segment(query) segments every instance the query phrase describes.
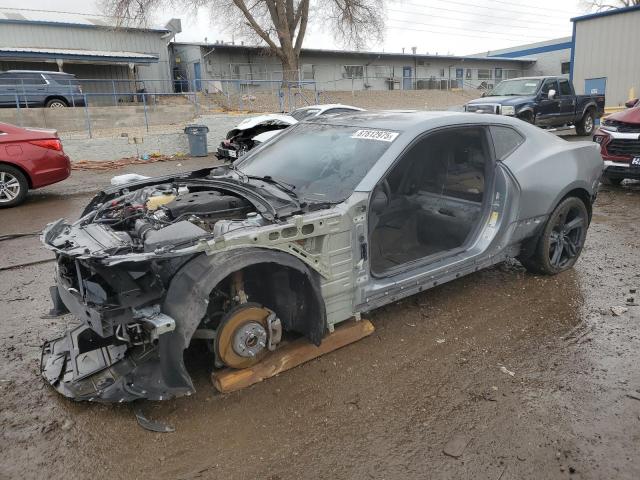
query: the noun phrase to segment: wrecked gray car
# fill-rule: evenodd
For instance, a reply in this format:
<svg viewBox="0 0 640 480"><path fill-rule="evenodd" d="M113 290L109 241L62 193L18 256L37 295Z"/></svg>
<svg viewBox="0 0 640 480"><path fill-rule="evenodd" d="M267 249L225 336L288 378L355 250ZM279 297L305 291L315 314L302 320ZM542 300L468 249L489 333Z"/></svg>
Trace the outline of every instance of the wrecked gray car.
<svg viewBox="0 0 640 480"><path fill-rule="evenodd" d="M80 219L71 224L60 220L47 226L42 235L44 244L56 253L55 282L52 292L56 313L72 312L82 323L43 347L41 368L44 378L62 394L76 400L119 402L143 398L160 400L193 393L194 387L183 360L183 353L193 342L204 342L215 367L247 368L272 353L286 337L303 336L316 345L342 321L515 256L533 273L556 274L574 266L583 246L603 166L597 145L590 142L569 143L514 118L447 112L362 112L338 118L303 121L246 155L234 165L145 180L101 192L89 203Z"/></svg>

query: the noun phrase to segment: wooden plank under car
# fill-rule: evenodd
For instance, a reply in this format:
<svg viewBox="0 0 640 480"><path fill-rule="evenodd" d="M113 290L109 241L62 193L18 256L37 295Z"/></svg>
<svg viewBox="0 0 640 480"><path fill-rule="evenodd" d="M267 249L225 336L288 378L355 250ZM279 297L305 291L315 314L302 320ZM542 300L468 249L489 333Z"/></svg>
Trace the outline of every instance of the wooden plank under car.
<svg viewBox="0 0 640 480"><path fill-rule="evenodd" d="M212 380L216 389L223 393L228 393L242 389L276 375L325 354L355 342L373 333L375 329L371 322L365 319L358 321L349 321L337 327L334 332L324 338L320 346L316 346L304 338L300 338L275 350L258 363L245 369L225 369L212 372Z"/></svg>

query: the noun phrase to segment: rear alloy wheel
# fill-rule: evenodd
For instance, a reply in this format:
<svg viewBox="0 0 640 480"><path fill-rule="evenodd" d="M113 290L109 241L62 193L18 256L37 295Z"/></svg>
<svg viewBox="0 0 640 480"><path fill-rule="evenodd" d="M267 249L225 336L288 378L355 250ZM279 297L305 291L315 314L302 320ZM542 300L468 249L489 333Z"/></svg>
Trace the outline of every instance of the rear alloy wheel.
<svg viewBox="0 0 640 480"><path fill-rule="evenodd" d="M570 268L575 264L582 250L586 236L588 225L588 213L584 202L576 197L569 197L562 201L556 208L549 218L532 256L521 260L522 264L531 272L541 274L554 275Z"/></svg>
<svg viewBox="0 0 640 480"><path fill-rule="evenodd" d="M593 134L595 123L595 116L593 111L589 109L585 114L581 120L576 124L576 133L580 136L590 136Z"/></svg>
<svg viewBox="0 0 640 480"><path fill-rule="evenodd" d="M58 99L52 99L46 102L46 107L49 108L66 108L67 106L66 102L62 100Z"/></svg>
<svg viewBox="0 0 640 480"><path fill-rule="evenodd" d="M27 194L28 188L28 183L26 178L20 170L8 165L0 164L0 208L11 207L15 206L23 202Z"/></svg>

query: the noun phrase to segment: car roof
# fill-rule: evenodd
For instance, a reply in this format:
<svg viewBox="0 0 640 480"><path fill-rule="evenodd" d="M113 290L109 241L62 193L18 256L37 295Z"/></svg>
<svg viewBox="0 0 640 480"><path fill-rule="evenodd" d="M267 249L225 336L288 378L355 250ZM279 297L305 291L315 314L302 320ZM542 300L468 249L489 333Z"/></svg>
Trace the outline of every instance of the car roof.
<svg viewBox="0 0 640 480"><path fill-rule="evenodd" d="M335 104L322 104L312 105L301 107L295 110L301 110L318 109L323 111L334 108L342 108L353 109L354 111L358 111L362 110L361 108L349 105L341 104L337 103Z"/></svg>
<svg viewBox="0 0 640 480"><path fill-rule="evenodd" d="M1 73L25 73L44 74L55 75L66 76L70 76L75 77L75 75L73 74L62 72L52 71L30 70L5 70L7 71L0 72Z"/></svg>
<svg viewBox="0 0 640 480"><path fill-rule="evenodd" d="M302 123L318 123L373 128L400 131L406 131L413 130L421 126L428 127L427 124L440 119L446 118L450 119L458 115L468 116L475 119L481 115L444 111L363 111L365 110L351 113L344 113L338 116L332 117L314 117L309 119L305 119Z"/></svg>
<svg viewBox="0 0 640 480"><path fill-rule="evenodd" d="M552 76L531 76L527 77L519 77L505 80L503 81L522 80L534 80L555 79L567 79L566 77Z"/></svg>

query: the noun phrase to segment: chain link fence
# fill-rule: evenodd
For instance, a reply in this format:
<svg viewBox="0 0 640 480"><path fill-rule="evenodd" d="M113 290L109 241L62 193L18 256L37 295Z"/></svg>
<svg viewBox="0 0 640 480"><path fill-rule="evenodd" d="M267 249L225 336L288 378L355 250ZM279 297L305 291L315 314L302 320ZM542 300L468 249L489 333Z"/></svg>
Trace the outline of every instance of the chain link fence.
<svg viewBox="0 0 640 480"><path fill-rule="evenodd" d="M48 92L42 86L16 82L11 90L0 84L0 105L8 108L0 108L0 120L22 126L53 128L77 137L92 138L97 131L116 135L124 129L134 128L148 132L161 125L182 125L200 115L228 112L290 112L298 108L314 104L335 103L349 104L367 109L405 109L432 110L449 109L481 95L491 84L438 77L385 79L371 77L357 78L353 77L322 82L313 80L286 81L281 79L229 78L186 80L156 80L74 79L62 90L54 94L62 100L52 108L39 108L47 104Z"/></svg>

